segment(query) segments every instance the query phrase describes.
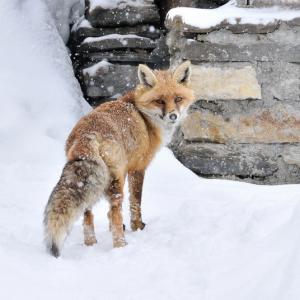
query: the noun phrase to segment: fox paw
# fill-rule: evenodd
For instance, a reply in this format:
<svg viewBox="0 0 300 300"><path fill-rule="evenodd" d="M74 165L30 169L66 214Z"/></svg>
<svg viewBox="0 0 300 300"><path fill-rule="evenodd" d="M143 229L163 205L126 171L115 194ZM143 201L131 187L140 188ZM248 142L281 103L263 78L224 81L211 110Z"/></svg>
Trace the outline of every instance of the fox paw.
<svg viewBox="0 0 300 300"><path fill-rule="evenodd" d="M85 239L84 244L87 246L92 246L97 243L97 241L95 237L87 239Z"/></svg>
<svg viewBox="0 0 300 300"><path fill-rule="evenodd" d="M114 240L113 243L113 247L115 248L119 248L123 247L127 245L127 241L126 243L125 239L117 239L119 240Z"/></svg>
<svg viewBox="0 0 300 300"><path fill-rule="evenodd" d="M140 221L132 221L131 223L131 227L132 231L137 231L138 229L143 230L145 228L146 224L144 222Z"/></svg>

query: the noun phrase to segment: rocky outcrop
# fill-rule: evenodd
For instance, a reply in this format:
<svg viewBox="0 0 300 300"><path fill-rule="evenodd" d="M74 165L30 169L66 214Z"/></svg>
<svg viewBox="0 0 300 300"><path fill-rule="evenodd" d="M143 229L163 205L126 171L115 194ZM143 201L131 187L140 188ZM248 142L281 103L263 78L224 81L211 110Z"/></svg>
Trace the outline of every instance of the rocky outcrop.
<svg viewBox="0 0 300 300"><path fill-rule="evenodd" d="M73 26L70 43L75 71L87 99L93 105L116 98L125 92L134 88L137 83L137 65L141 63L160 68L168 66L170 58L172 65L187 59L191 60L193 65L192 83L198 100L191 109L188 117L176 133L170 146L179 160L196 173L207 178L223 178L265 184L300 183L300 24L299 1L291 0L236 0L225 6L227 11L220 15L218 10L205 10L201 16L190 7L212 8L228 2L224 0L176 0L154 1L150 0L106 1L91 0L87 2L86 16ZM176 9L171 11L165 23L169 32L166 45L165 33L161 22L167 9L179 5L186 6L187 15L181 14L182 9ZM269 8L273 5L280 5L281 9L273 9L277 14L265 13L261 17L257 8L264 7ZM235 3L234 10L229 9Z"/></svg>
<svg viewBox="0 0 300 300"><path fill-rule="evenodd" d="M299 19L293 9L294 17L283 20L276 16L265 21L255 23L253 18L248 23L241 19L225 18L215 23L209 21L209 26L198 26L182 20L189 20L180 14L171 19L167 19L166 24L169 30L168 43L171 54L171 62L175 64L186 59L192 60L193 66L192 83L198 100L192 108L189 115L176 134L171 146L178 159L189 168L199 175L210 178L224 178L264 184L300 183L300 36L300 26ZM252 1L251 5L263 3ZM293 1L287 1L290 8Z"/></svg>

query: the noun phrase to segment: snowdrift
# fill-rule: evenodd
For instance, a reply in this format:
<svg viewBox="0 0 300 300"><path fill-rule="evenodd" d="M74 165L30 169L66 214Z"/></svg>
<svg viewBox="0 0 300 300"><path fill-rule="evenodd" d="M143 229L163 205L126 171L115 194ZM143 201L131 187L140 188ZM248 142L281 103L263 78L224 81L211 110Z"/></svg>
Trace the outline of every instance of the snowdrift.
<svg viewBox="0 0 300 300"><path fill-rule="evenodd" d="M103 200L94 210L96 218L96 232L99 243L90 249L84 246L80 219L75 225L64 247L61 258L55 259L47 254L43 245L42 214L49 195L60 174L64 161L64 141L71 128L84 111L84 104L78 84L74 77L67 51L46 6L41 1L5 1L0 4L0 88L1 109L0 128L1 152L0 169L1 173L0 190L0 299L18 300L23 299L155 299L264 299L299 299L300 295L300 233L300 186L266 187L234 182L200 179L176 161L169 150L163 149L151 166L146 176L143 204L144 221L148 224L144 231L133 233L127 230L126 235L129 245L121 249L113 249L106 215L107 205ZM127 201L124 206L125 224L129 223Z"/></svg>

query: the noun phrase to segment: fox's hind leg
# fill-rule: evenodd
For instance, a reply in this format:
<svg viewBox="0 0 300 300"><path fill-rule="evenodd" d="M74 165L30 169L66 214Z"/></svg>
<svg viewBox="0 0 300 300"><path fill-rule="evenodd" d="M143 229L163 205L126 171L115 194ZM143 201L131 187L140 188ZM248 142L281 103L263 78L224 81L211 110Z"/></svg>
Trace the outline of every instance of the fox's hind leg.
<svg viewBox="0 0 300 300"><path fill-rule="evenodd" d="M130 196L130 202L131 224L131 228L134 232L135 231L139 229L141 230L145 228L145 223L142 222L141 207L142 190L143 186L144 176L144 171L132 171L128 173L128 177Z"/></svg>
<svg viewBox="0 0 300 300"><path fill-rule="evenodd" d="M90 246L91 246L97 243L94 227L94 217L92 211L89 209L87 209L84 213L83 227L84 237L84 241L85 245Z"/></svg>
<svg viewBox="0 0 300 300"><path fill-rule="evenodd" d="M110 210L108 214L110 224L110 228L112 233L113 239L113 247L122 247L126 245L125 237L124 236L124 232L122 212L123 193L124 180L123 178L119 179L113 179L108 189L107 194L110 204Z"/></svg>

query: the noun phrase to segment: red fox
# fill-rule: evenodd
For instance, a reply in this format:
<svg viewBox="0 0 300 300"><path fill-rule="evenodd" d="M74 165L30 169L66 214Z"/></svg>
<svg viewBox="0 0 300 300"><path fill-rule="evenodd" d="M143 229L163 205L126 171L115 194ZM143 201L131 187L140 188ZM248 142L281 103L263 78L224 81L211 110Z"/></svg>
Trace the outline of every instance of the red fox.
<svg viewBox="0 0 300 300"><path fill-rule="evenodd" d="M60 256L63 243L73 223L83 214L84 239L85 245L92 245L97 242L94 230L92 207L102 195L108 199L110 206L108 216L113 239L113 247L121 247L126 245L122 215L123 188L126 175L128 177L130 196L130 208L131 216L130 223L132 231L141 230L146 226L142 221L141 208L142 189L145 170L162 144L170 137L195 97L193 91L190 87L191 67L190 61L185 61L174 71L168 70L164 71L152 70L145 65L138 65L138 76L140 83L135 89L115 101L107 102L94 109L91 113L81 118L68 137L66 144L66 150L67 162L63 169L61 177L51 194L45 209L44 216L45 242L49 251L55 257Z"/></svg>

